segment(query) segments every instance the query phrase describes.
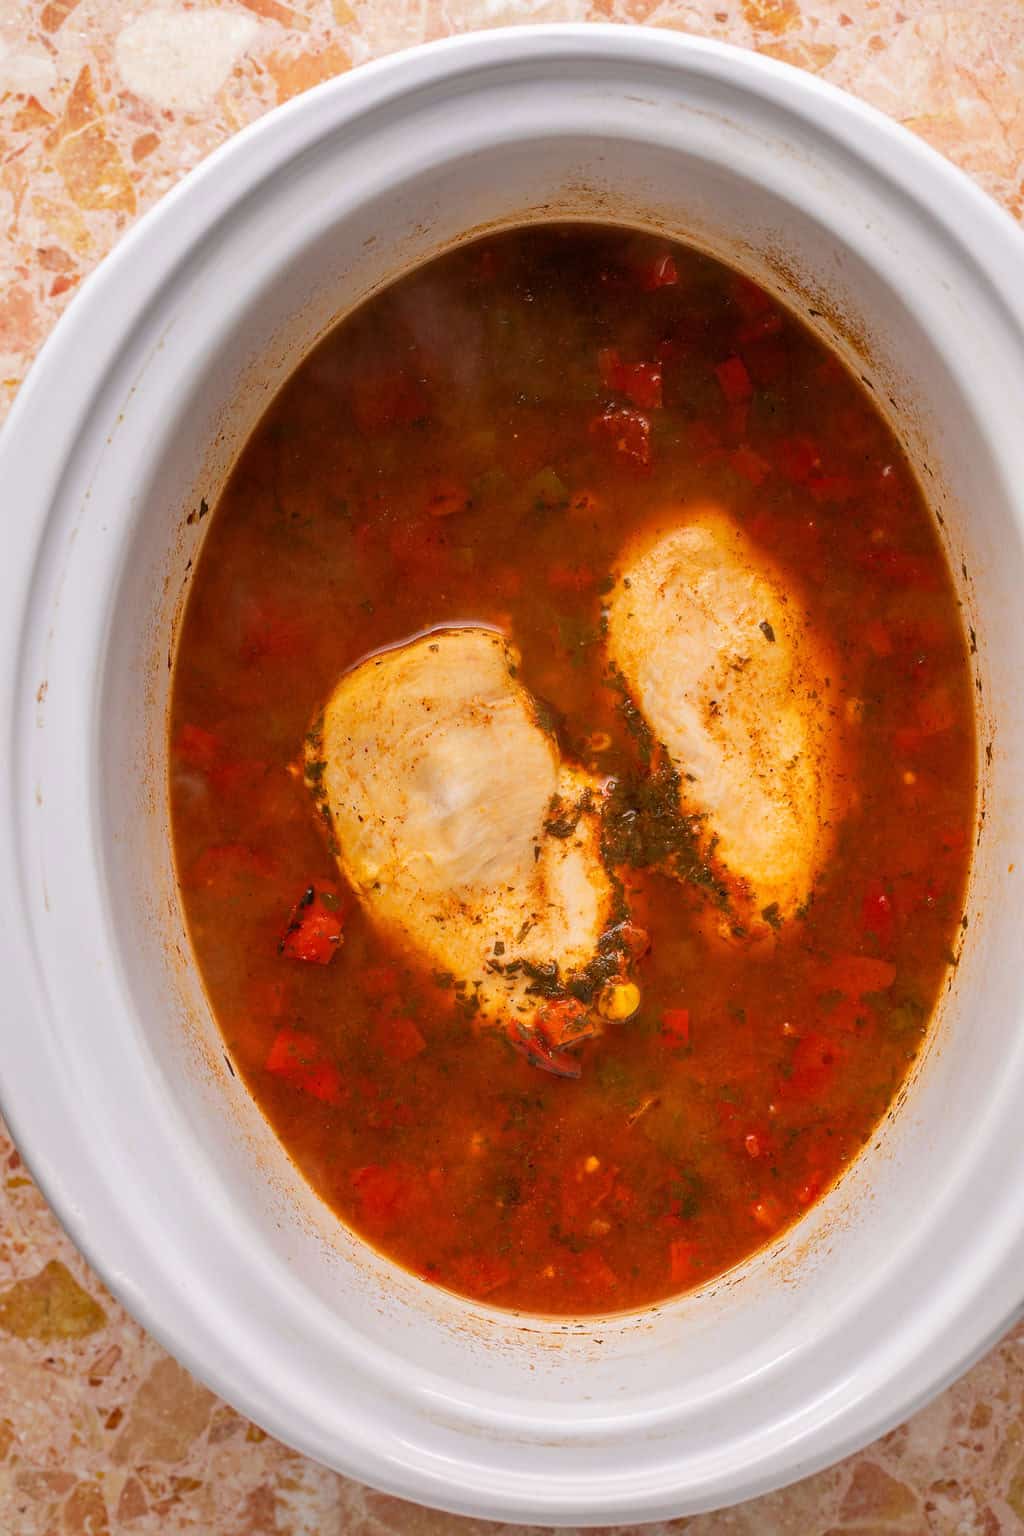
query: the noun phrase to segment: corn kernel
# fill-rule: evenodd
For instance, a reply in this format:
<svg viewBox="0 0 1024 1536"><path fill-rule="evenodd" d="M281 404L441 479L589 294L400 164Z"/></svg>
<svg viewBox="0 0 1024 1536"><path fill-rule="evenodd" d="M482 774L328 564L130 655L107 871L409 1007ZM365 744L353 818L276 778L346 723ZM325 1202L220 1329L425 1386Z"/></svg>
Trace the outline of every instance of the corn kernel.
<svg viewBox="0 0 1024 1536"><path fill-rule="evenodd" d="M597 1010L602 1017L611 1021L622 1021L631 1017L640 1006L640 991L635 983L628 981L616 981L608 984L602 991L598 999Z"/></svg>

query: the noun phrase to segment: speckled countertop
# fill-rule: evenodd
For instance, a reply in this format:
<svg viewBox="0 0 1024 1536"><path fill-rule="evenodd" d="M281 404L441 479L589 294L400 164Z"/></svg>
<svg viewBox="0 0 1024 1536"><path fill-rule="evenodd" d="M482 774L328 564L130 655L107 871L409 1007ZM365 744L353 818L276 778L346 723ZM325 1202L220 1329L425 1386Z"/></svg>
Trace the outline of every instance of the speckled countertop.
<svg viewBox="0 0 1024 1536"><path fill-rule="evenodd" d="M460 30L528 21L627 19L727 39L823 75L899 119L964 168L1018 217L1024 217L1024 0L686 0L180 0L0 0L0 415L6 410L42 341L79 282L141 213L218 143L259 114L329 76L399 47ZM213 1536L426 1536L508 1529L429 1512L361 1488L278 1445L200 1386L121 1311L61 1232L0 1129L0 1536L175 1536L185 1532ZM801 1485L725 1512L672 1523L692 1536L836 1536L840 1533L969 1536L1024 1531L1024 1329L1019 1329L934 1404L870 1449Z"/></svg>

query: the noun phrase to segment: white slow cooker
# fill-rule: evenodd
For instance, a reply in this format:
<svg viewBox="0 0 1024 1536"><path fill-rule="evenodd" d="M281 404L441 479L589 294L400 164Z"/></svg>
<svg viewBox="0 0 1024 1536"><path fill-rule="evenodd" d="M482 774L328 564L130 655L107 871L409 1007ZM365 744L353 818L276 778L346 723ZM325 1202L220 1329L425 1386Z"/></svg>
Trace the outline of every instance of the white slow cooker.
<svg viewBox="0 0 1024 1536"><path fill-rule="evenodd" d="M122 1301L193 1372L269 1431L336 1468L399 1495L457 1511L546 1524L635 1522L720 1506L805 1474L877 1436L953 1378L1010 1323L1024 1294L1022 860L1022 803L1015 776L1024 734L1024 425L1024 237L969 181L897 126L819 81L747 52L651 30L595 26L494 31L415 49L323 86L243 131L140 222L70 306L20 395L0 445L4 548L0 561L2 1012L2 1104L22 1151L63 1223ZM324 328L383 283L452 244L494 227L547 219L601 219L666 230L748 270L842 351L898 426L936 509L976 649L983 813L963 948L931 1039L897 1110L829 1197L772 1246L702 1291L644 1312L576 1323L515 1316L465 1302L411 1278L345 1230L306 1188L228 1064L189 955L172 872L165 777L165 718L175 627L208 521L192 513L214 502L235 455L277 387Z"/></svg>

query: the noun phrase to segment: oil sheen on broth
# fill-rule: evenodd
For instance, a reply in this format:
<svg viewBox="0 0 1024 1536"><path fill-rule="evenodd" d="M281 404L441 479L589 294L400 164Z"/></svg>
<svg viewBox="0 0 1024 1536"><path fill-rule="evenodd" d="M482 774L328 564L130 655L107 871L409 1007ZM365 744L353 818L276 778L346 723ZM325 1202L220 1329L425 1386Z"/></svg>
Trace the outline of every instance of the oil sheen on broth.
<svg viewBox="0 0 1024 1536"><path fill-rule="evenodd" d="M299 1169L346 1223L415 1274L494 1305L577 1316L645 1305L709 1280L776 1236L813 1204L872 1135L921 1049L958 932L975 815L973 695L960 613L932 520L897 440L860 385L800 322L744 277L684 247L624 230L578 226L518 230L447 254L366 303L322 341L283 388L246 446L216 509L196 570L175 660L170 789L180 888L196 956L229 1053Z"/></svg>

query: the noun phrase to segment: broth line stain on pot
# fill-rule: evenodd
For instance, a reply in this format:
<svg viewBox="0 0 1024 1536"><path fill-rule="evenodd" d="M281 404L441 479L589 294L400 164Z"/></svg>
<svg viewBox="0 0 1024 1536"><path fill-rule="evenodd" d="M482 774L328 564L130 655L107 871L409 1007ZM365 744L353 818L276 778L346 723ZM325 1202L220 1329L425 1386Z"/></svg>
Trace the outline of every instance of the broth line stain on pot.
<svg viewBox="0 0 1024 1536"><path fill-rule="evenodd" d="M418 1276L491 1305L573 1317L636 1309L712 1281L801 1219L873 1136L924 1041L960 920L975 815L973 702L965 637L934 521L892 431L859 381L793 315L741 274L666 239L607 227L537 226L469 243L376 294L318 345L267 409L217 505L188 590L173 679L172 806L181 890L198 961L231 1057L307 1180L353 1229Z"/></svg>

